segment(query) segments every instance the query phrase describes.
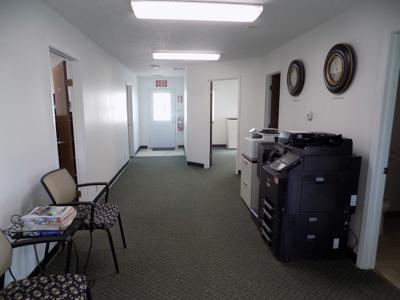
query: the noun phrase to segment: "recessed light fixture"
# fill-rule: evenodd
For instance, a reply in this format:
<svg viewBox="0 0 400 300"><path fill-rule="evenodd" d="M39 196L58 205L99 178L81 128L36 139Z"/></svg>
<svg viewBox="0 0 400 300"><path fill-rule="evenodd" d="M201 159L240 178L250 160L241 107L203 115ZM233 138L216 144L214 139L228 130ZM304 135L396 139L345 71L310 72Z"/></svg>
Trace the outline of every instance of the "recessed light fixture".
<svg viewBox="0 0 400 300"><path fill-rule="evenodd" d="M214 61L219 60L220 56L220 54L216 53L201 53L179 52L154 52L153 55L153 59L162 60L195 60Z"/></svg>
<svg viewBox="0 0 400 300"><path fill-rule="evenodd" d="M263 10L263 5L227 3L205 2L172 1L131 1L131 5L135 15L139 19L181 20L204 21L237 22L254 22L261 14Z"/></svg>

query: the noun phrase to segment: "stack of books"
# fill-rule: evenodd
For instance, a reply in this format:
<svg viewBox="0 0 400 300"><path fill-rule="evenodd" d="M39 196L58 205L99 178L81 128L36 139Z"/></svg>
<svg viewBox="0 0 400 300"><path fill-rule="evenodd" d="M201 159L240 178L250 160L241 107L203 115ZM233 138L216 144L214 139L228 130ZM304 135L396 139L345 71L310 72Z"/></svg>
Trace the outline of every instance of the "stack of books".
<svg viewBox="0 0 400 300"><path fill-rule="evenodd" d="M70 206L47 206L45 207L37 207L30 212L26 215L22 217L24 235L29 236L41 236L58 235L62 234L65 229L72 223L77 214L76 210Z"/></svg>

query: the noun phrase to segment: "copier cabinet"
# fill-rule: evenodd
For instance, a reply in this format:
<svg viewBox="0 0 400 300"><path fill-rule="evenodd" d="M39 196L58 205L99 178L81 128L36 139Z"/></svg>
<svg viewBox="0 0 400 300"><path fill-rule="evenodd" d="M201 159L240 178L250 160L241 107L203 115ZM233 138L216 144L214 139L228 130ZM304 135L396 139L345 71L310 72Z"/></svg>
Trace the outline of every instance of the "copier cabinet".
<svg viewBox="0 0 400 300"><path fill-rule="evenodd" d="M267 159L258 169L258 175L260 180L259 201L259 227L262 235L277 258L285 261L304 258L316 258L343 255L347 245L348 231L350 216L354 208L352 203L357 194L361 157L351 155L351 147L344 143L343 152L335 153L333 148L323 149L296 149L277 144L271 150L268 145L264 145ZM284 155L291 158L285 160L293 163L285 165Z"/></svg>
<svg viewBox="0 0 400 300"><path fill-rule="evenodd" d="M241 166L241 184L240 193L241 197L252 213L257 217L258 211L259 185L259 180L257 176L257 159L252 159L245 154L243 152L240 158Z"/></svg>

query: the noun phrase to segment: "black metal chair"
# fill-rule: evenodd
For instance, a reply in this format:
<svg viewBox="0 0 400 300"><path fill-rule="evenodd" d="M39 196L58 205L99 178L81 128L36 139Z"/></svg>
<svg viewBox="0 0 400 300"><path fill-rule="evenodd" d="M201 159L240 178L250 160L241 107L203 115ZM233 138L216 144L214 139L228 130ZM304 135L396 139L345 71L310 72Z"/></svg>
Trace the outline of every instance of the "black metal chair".
<svg viewBox="0 0 400 300"><path fill-rule="evenodd" d="M62 274L60 275L53 275L39 276L11 282L7 287L0 291L0 299L10 300L19 299L72 299L83 300L85 299L92 300L88 279L84 275L74 274ZM12 250L12 246L2 232L0 232L0 278L4 278L4 273L11 267ZM25 246L31 244L24 244Z"/></svg>
<svg viewBox="0 0 400 300"><path fill-rule="evenodd" d="M115 267L117 273L119 273L119 267L116 255L113 239L110 230L110 228L118 222L120 228L121 236L124 248L126 248L126 242L120 214L118 207L114 204L108 203L109 186L108 183L102 182L97 182L80 184L76 184L72 177L66 169L57 169L46 174L42 177L41 182L51 199L54 205L71 206L76 207L79 218L83 219L82 225L80 226L79 230L89 230L90 234L95 230L101 229L107 232ZM104 187L96 198L92 202L83 201L79 202L80 194L78 188L89 186L104 186ZM101 198L105 198L104 203L100 203Z"/></svg>

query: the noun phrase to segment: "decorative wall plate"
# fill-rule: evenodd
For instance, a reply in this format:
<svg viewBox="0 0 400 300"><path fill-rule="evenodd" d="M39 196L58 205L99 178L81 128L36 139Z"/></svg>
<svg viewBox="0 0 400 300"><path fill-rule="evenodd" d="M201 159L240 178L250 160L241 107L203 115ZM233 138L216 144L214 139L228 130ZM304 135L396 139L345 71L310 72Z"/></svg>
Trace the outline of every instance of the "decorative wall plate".
<svg viewBox="0 0 400 300"><path fill-rule="evenodd" d="M287 74L287 84L289 93L293 96L298 96L301 92L304 86L305 74L304 66L301 60L295 60L290 63Z"/></svg>
<svg viewBox="0 0 400 300"><path fill-rule="evenodd" d="M356 64L356 60L355 53L352 47L348 44L342 43L343 44L338 44L331 48L325 60L324 69L324 76L325 84L329 91L334 94L340 94L344 92L350 85L354 75L355 71Z"/></svg>

